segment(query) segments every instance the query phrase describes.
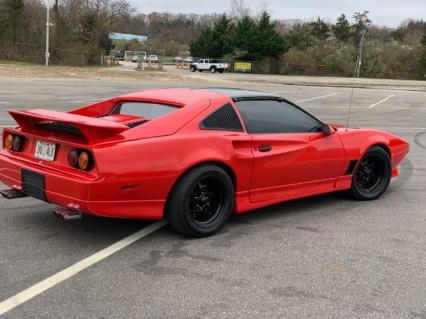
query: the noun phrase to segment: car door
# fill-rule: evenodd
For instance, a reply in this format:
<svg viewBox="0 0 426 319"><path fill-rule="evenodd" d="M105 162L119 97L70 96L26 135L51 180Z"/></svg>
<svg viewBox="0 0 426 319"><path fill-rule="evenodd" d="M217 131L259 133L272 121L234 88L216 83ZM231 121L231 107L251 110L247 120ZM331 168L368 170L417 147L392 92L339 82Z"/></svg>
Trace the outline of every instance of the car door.
<svg viewBox="0 0 426 319"><path fill-rule="evenodd" d="M235 101L236 105L245 123L246 128L253 140L252 152L255 159L252 172L250 190L250 201L255 202L267 200L290 199L332 191L338 177L344 174L345 156L344 146L338 136L332 128L329 136L321 131L321 122L306 112L294 105L283 100L273 99L246 99Z"/></svg>
<svg viewBox="0 0 426 319"><path fill-rule="evenodd" d="M198 61L197 66L197 67L199 70L203 70L204 69L205 61L203 58L202 60Z"/></svg>
<svg viewBox="0 0 426 319"><path fill-rule="evenodd" d="M204 63L203 68L205 70L209 70L210 68L210 60L207 59L203 61L206 63Z"/></svg>

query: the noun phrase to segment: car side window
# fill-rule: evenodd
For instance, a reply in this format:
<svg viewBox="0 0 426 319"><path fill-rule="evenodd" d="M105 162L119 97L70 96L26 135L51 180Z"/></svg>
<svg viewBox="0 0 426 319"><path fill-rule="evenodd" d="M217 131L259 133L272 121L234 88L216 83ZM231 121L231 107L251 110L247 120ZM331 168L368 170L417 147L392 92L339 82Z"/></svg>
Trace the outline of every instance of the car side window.
<svg viewBox="0 0 426 319"><path fill-rule="evenodd" d="M284 101L274 100L244 100L236 102L237 107L245 123L248 132L252 134L283 133L299 133L316 132L320 131L320 123L313 117L294 106Z"/></svg>

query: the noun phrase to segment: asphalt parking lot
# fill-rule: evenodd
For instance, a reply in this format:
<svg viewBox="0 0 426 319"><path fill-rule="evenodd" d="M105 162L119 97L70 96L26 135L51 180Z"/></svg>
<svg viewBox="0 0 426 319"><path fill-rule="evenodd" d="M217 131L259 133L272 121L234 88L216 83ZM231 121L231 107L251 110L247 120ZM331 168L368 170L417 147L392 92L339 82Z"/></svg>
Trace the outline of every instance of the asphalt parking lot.
<svg viewBox="0 0 426 319"><path fill-rule="evenodd" d="M353 93L350 126L378 128L398 134L411 144L410 152L400 167L400 177L394 180L383 197L373 202L356 202L339 193L292 201L233 217L228 225L217 235L206 239L186 239L165 226L65 280L58 280L50 289L36 293L34 297L5 313L3 318L426 318L426 91L384 88L366 89L356 88ZM153 222L88 217L75 221L66 222L51 215L53 206L31 198L10 201L0 198L0 313L2 301L14 296L109 246L149 226ZM189 82L129 80L21 79L0 78L0 129L13 123L5 110L9 108L27 109L36 108L67 110L121 94L149 88L173 86L199 86L204 84L193 80ZM325 121L346 124L351 88L285 85L236 81L232 86L273 92L294 101ZM209 85L224 85L219 83L209 80Z"/></svg>

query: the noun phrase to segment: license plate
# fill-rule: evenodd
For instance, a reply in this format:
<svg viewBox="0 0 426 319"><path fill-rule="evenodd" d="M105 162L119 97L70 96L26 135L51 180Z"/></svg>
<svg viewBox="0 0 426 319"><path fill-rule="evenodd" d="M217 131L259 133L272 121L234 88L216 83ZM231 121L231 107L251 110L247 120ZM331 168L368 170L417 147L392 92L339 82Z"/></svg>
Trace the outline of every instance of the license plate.
<svg viewBox="0 0 426 319"><path fill-rule="evenodd" d="M56 145L54 143L50 143L42 141L37 141L36 145L35 156L36 158L47 161L53 161L55 156Z"/></svg>

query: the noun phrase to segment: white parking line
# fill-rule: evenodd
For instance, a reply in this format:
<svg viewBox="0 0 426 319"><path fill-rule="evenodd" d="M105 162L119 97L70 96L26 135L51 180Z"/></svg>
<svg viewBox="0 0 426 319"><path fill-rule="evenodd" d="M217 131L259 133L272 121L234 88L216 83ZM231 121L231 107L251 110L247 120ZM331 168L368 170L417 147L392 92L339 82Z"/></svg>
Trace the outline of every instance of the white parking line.
<svg viewBox="0 0 426 319"><path fill-rule="evenodd" d="M332 96L334 96L340 94L336 92L334 93L333 93L321 96L311 98L302 100L296 101L296 103L300 103L316 100Z"/></svg>
<svg viewBox="0 0 426 319"><path fill-rule="evenodd" d="M167 220L162 220L152 224L106 248L92 255L57 273L46 279L0 303L0 316L40 294L58 284L77 274L83 270L99 262L113 254L121 250L142 238L147 236L167 224Z"/></svg>
<svg viewBox="0 0 426 319"><path fill-rule="evenodd" d="M294 91L286 90L281 90L279 91L272 91L272 93L277 94L284 93L288 93L292 94L292 93L296 94L305 93L301 91L296 91L292 90Z"/></svg>
<svg viewBox="0 0 426 319"><path fill-rule="evenodd" d="M387 97L381 100L376 103L373 104L368 107L368 108L372 108L378 105L383 103L394 96L394 94L392 94Z"/></svg>

